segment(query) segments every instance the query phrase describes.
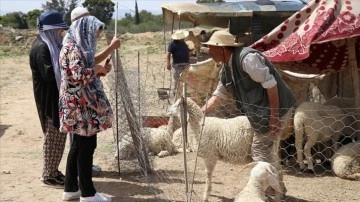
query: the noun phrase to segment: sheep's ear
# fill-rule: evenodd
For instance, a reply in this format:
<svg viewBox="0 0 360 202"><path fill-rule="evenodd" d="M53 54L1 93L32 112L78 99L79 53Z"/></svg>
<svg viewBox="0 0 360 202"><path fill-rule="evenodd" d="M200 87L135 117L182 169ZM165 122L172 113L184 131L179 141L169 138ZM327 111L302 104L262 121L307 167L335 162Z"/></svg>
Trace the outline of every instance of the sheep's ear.
<svg viewBox="0 0 360 202"><path fill-rule="evenodd" d="M269 172L268 179L269 183L271 187L275 192L278 196L278 194L282 196L283 196L283 191L280 184L279 180L279 176L276 174L270 174Z"/></svg>
<svg viewBox="0 0 360 202"><path fill-rule="evenodd" d="M168 111L167 115L170 116L177 116L180 107L179 107L181 103L182 99L180 99L182 98L178 99L175 103L171 105Z"/></svg>
<svg viewBox="0 0 360 202"><path fill-rule="evenodd" d="M171 107L167 113L168 116L177 116L178 112L178 108L176 107Z"/></svg>
<svg viewBox="0 0 360 202"><path fill-rule="evenodd" d="M251 162L245 165L241 168L240 172L244 170L244 169L251 168L251 169L255 167L259 162Z"/></svg>
<svg viewBox="0 0 360 202"><path fill-rule="evenodd" d="M181 98L177 99L177 101L172 105L176 106L179 106L183 100L184 99Z"/></svg>

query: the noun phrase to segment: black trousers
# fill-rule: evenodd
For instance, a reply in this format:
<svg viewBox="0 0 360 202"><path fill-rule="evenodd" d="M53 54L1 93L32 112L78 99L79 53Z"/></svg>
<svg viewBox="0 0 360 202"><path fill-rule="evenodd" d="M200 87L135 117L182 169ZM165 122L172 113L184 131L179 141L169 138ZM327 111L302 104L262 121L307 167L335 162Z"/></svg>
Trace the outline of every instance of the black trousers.
<svg viewBox="0 0 360 202"><path fill-rule="evenodd" d="M97 135L89 136L90 137L85 136L81 136L73 133L73 140L69 152L67 160L66 168L65 183L65 187L64 192L76 192L80 189L82 197L94 196L96 192L92 179L92 175L93 155L97 145Z"/></svg>

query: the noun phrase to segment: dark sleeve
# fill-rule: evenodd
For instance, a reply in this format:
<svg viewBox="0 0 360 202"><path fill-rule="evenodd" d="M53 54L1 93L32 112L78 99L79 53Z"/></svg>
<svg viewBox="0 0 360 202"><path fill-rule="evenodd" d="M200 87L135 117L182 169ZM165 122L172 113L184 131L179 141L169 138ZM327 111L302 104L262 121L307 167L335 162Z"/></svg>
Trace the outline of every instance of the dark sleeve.
<svg viewBox="0 0 360 202"><path fill-rule="evenodd" d="M169 53L173 53L174 49L173 51L174 48L173 41L171 41L168 47L168 51Z"/></svg>
<svg viewBox="0 0 360 202"><path fill-rule="evenodd" d="M37 54L36 58L38 66L38 69L43 80L48 82L56 80L55 79L55 77L51 60L50 52L46 44L47 43L41 43L37 51Z"/></svg>

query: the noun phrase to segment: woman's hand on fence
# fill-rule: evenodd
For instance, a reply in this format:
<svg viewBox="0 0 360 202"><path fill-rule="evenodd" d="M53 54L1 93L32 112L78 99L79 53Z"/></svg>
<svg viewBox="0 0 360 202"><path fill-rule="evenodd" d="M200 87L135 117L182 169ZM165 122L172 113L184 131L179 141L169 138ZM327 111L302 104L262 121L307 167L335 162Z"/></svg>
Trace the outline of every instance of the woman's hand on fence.
<svg viewBox="0 0 360 202"><path fill-rule="evenodd" d="M99 76L99 77L103 76L107 76L106 75L108 72L106 68L104 66L100 65L95 65L94 67L94 71L95 75Z"/></svg>
<svg viewBox="0 0 360 202"><path fill-rule="evenodd" d="M121 39L119 39L115 37L114 37L111 42L110 45L113 49L117 49L120 48L121 43L120 40Z"/></svg>
<svg viewBox="0 0 360 202"><path fill-rule="evenodd" d="M110 72L112 68L112 64L108 63L107 62L104 66L104 67L106 70L108 74Z"/></svg>

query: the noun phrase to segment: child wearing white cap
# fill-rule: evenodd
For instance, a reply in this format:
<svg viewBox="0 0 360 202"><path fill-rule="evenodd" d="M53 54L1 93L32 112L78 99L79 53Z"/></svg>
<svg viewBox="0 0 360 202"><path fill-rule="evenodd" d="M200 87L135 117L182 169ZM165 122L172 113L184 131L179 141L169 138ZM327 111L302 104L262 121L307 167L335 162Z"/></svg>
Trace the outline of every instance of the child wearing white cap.
<svg viewBox="0 0 360 202"><path fill-rule="evenodd" d="M89 11L86 8L82 7L76 7L71 13L71 22L75 22L74 21L81 18L82 17L90 15Z"/></svg>

